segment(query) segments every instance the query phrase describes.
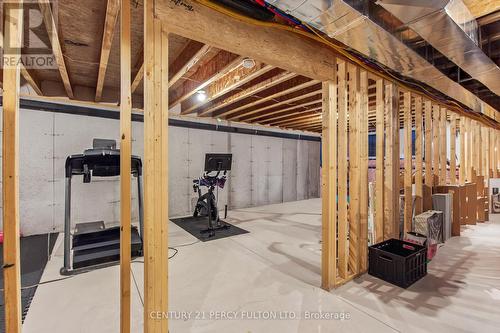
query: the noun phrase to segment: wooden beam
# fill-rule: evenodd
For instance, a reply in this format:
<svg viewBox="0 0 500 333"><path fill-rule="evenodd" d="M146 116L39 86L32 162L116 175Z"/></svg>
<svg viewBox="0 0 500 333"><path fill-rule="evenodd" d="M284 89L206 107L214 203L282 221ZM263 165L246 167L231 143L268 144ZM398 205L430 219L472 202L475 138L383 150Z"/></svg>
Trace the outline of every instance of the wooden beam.
<svg viewBox="0 0 500 333"><path fill-rule="evenodd" d="M334 70L332 74L332 80L323 83L323 116L322 145L323 155L322 178L322 269L322 288L328 291L332 290L336 284L337 266L337 182L337 93L336 74Z"/></svg>
<svg viewBox="0 0 500 333"><path fill-rule="evenodd" d="M423 194L423 210L425 211L432 210L432 192L433 182L432 159L432 105L430 100L425 99L424 103L425 113L424 122L425 120L425 176Z"/></svg>
<svg viewBox="0 0 500 333"><path fill-rule="evenodd" d="M273 126L276 126L287 125L295 123L308 121L315 120L321 118L321 112L314 112L316 113L295 116L291 119L275 121L267 125Z"/></svg>
<svg viewBox="0 0 500 333"><path fill-rule="evenodd" d="M348 64L348 74L349 80L348 82L349 114L349 200L349 268L353 274L359 273L359 240L360 218L360 207L359 203L360 197L360 141L360 74L359 67Z"/></svg>
<svg viewBox="0 0 500 333"><path fill-rule="evenodd" d="M267 110L275 108L283 105L287 105L292 106L295 102L304 100L311 97L321 95L321 89L316 89L313 87L310 92L293 98L283 97L281 101L276 103L265 106L255 109L246 111L240 115L233 117L229 117L228 119L236 121L241 117L258 113ZM315 83L316 86L319 83Z"/></svg>
<svg viewBox="0 0 500 333"><path fill-rule="evenodd" d="M244 67L240 67L234 70L212 83L208 88L207 99L203 101L196 101L192 98L182 103L181 104L181 114L189 114L195 112L204 105L211 102L216 99L225 95L247 83L276 68L261 63L250 69Z"/></svg>
<svg viewBox="0 0 500 333"><path fill-rule="evenodd" d="M404 116L405 114L404 123L404 199L404 234L412 230L412 213L413 209L412 190L412 125L411 102L411 92L404 92Z"/></svg>
<svg viewBox="0 0 500 333"><path fill-rule="evenodd" d="M284 116L281 114L286 112L287 116L289 112L291 113L295 111L309 111L308 106L318 106L318 104L322 102L319 100L314 100L314 101L293 105L289 107L272 111L269 111L264 114L255 114L251 116L247 117L240 117L239 120L247 122L254 121L261 123L265 123L272 120L277 119L281 119L278 117ZM268 117L272 115L274 117Z"/></svg>
<svg viewBox="0 0 500 333"><path fill-rule="evenodd" d="M262 120L259 120L253 121L260 124L271 124L278 120L291 119L297 116L308 114L312 114L314 112L321 111L322 107L305 108L289 107L291 108L286 108L286 109L290 109L290 111L283 111L284 109L280 110L279 114ZM276 112L272 112L273 114Z"/></svg>
<svg viewBox="0 0 500 333"><path fill-rule="evenodd" d="M369 186L368 177L368 111L368 73L362 70L360 74L360 91L361 95L360 106L360 160L359 164L360 172L360 198L359 202L360 208L360 216L359 249L360 253L359 268L359 273L363 273L367 271L368 267L368 224L369 194L367 190Z"/></svg>
<svg viewBox="0 0 500 333"><path fill-rule="evenodd" d="M67 70L61 46L57 28L49 0L38 0L40 9L42 13L47 32L51 42L52 50L56 60L61 78L67 94L70 99L74 98L73 90L72 89L70 79Z"/></svg>
<svg viewBox="0 0 500 333"><path fill-rule="evenodd" d="M144 333L161 332L168 332L168 321L166 317L156 318L150 314L154 312L167 313L168 309L168 169L168 43L168 34L160 20L156 18L154 8L155 0L144 0L144 30L145 57L144 122L144 204L144 329Z"/></svg>
<svg viewBox="0 0 500 333"><path fill-rule="evenodd" d="M210 51L211 47L208 45L197 42L191 40L178 57L171 66L171 76L168 83L170 89L175 83L176 83L192 68Z"/></svg>
<svg viewBox="0 0 500 333"><path fill-rule="evenodd" d="M347 149L348 145L347 116L348 111L347 106L347 86L346 63L343 61L338 61L338 70L337 74L338 84L338 270L340 277L344 279L348 278L348 227L347 229L348 217L347 186L348 168Z"/></svg>
<svg viewBox="0 0 500 333"><path fill-rule="evenodd" d="M100 102L102 97L102 93L105 79L108 62L112 44L115 29L119 11L120 7L120 0L107 0L107 7L102 39L101 51L98 75L98 78L96 86L96 92L95 101Z"/></svg>
<svg viewBox="0 0 500 333"><path fill-rule="evenodd" d="M132 94L135 92L139 85L142 81L144 76L144 63L142 63L139 68L132 82L131 90Z"/></svg>
<svg viewBox="0 0 500 333"><path fill-rule="evenodd" d="M384 107L384 80L380 78L376 80L376 160L375 183L375 222L374 220L375 244L384 241L384 214L385 216L384 207L384 134L385 130L384 121L385 116Z"/></svg>
<svg viewBox="0 0 500 333"><path fill-rule="evenodd" d="M304 89L318 84L319 82L315 80L310 80L303 83L296 85L290 87L283 90L267 96L262 98L256 97L258 98L256 101L231 109L215 114L219 117L223 117L231 119L236 119L239 117L236 116L228 117L238 112L258 105L268 101L272 101L283 96L299 91ZM282 100L282 104L277 103L270 106L270 108L285 104ZM247 114L253 114L251 113L244 113ZM259 111L262 109L258 109Z"/></svg>
<svg viewBox="0 0 500 333"><path fill-rule="evenodd" d="M422 100L420 96L415 96L415 138L415 186L416 190L415 211L415 216L423 212L423 148L422 121L423 123L422 104Z"/></svg>
<svg viewBox="0 0 500 333"><path fill-rule="evenodd" d="M39 83L38 79L36 79L33 73L27 69L25 67L22 63L20 67L21 74L27 82L30 85L37 95L41 96L43 93L40 87L40 83Z"/></svg>
<svg viewBox="0 0 500 333"><path fill-rule="evenodd" d="M197 69L197 71L181 84L178 89L174 90L170 89L169 97L172 101L170 108L188 99L204 88L233 70L241 66L243 58L237 55L224 51L220 51L207 63Z"/></svg>
<svg viewBox="0 0 500 333"><path fill-rule="evenodd" d="M400 196L399 191L400 156L399 137L400 133L399 128L399 93L396 85L389 82L385 82L385 100L384 104L385 110L386 132L385 157L385 168L386 172L384 182L385 193L384 194L384 240L392 238L399 238L399 225L400 221L399 206Z"/></svg>
<svg viewBox="0 0 500 333"><path fill-rule="evenodd" d="M120 130L121 134L120 155L120 264L120 333L130 333L131 329L131 199L131 148L132 127L131 120L132 104L131 81L131 9L129 0L120 0L119 6L121 7L120 14L120 92ZM108 0L108 10L110 5L111 0ZM115 14L119 11L117 7Z"/></svg>
<svg viewBox="0 0 500 333"><path fill-rule="evenodd" d="M216 103L208 108L202 110L197 114L200 116L204 116L211 115L215 112L228 105L242 100L257 94L271 87L278 85L291 79L297 76L295 73L282 72L245 90L237 93Z"/></svg>
<svg viewBox="0 0 500 333"><path fill-rule="evenodd" d="M447 110L444 108L440 108L440 136L441 134L439 147L440 149L439 153L440 155L440 175L439 180L440 178L440 184L446 185L447 183L447 138Z"/></svg>
<svg viewBox="0 0 500 333"><path fill-rule="evenodd" d="M454 185L457 183L457 179L456 156L456 128L457 126L456 117L455 113L451 113L450 116L451 119L450 124L450 184Z"/></svg>
<svg viewBox="0 0 500 333"><path fill-rule="evenodd" d="M3 70L4 89L3 94L2 135L2 216L4 237L3 252L4 295L5 311L5 331L11 333L21 333L21 307L20 254L19 179L19 107L20 67L21 55L23 24L23 12L22 1L8 2L4 4L4 15L3 56L8 55L13 61L14 65L9 65L4 63Z"/></svg>
<svg viewBox="0 0 500 333"><path fill-rule="evenodd" d="M471 158L472 160L471 147L471 119L466 117L465 120L465 144L466 148L465 161L466 177L466 181L471 181L472 179L472 163Z"/></svg>

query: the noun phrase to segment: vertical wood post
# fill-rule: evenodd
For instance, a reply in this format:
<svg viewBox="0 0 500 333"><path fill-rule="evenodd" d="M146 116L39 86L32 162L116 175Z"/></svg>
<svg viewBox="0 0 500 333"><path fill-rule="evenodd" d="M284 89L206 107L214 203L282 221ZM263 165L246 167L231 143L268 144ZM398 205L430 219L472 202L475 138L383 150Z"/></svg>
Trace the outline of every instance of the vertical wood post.
<svg viewBox="0 0 500 333"><path fill-rule="evenodd" d="M376 80L376 164L375 195L375 223L374 227L375 235L375 242L378 243L384 241L384 223L385 225L384 217L386 214L384 207L384 201L390 198L384 199L384 130L385 132L384 123L385 114L384 109L384 80L380 78Z"/></svg>
<svg viewBox="0 0 500 333"><path fill-rule="evenodd" d="M369 185L368 178L368 73L365 71L361 71L360 78L360 91L361 95L360 108L360 166L359 164L360 172L360 232L359 236L360 248L359 272L362 273L366 272L368 268L368 208L369 194L367 189Z"/></svg>
<svg viewBox="0 0 500 333"><path fill-rule="evenodd" d="M460 185L464 185L466 180L466 136L465 121L465 117L462 116L459 121L460 125L460 157L459 178L459 183Z"/></svg>
<svg viewBox="0 0 500 333"><path fill-rule="evenodd" d="M440 149L439 153L440 155L440 172L439 183L443 185L447 184L447 127L447 112L445 108L440 108L440 136L441 134L439 147Z"/></svg>
<svg viewBox="0 0 500 333"><path fill-rule="evenodd" d="M348 64L349 78L349 143L349 257L349 266L354 274L358 273L359 249L359 238L360 208L359 204L360 196L360 171L359 167L360 159L360 151L359 147L360 139L360 103L359 78L360 80L359 66Z"/></svg>
<svg viewBox="0 0 500 333"><path fill-rule="evenodd" d="M450 116L450 183L454 185L457 183L457 179L456 158L456 128L457 126L456 121L456 117L455 113L451 113Z"/></svg>
<svg viewBox="0 0 500 333"><path fill-rule="evenodd" d="M348 272L348 253L347 230L348 217L347 198L347 182L348 172L347 149L348 143L347 120L347 90L346 63L343 61L338 61L338 71L337 75L338 79L338 161L338 271L341 278L347 278Z"/></svg>
<svg viewBox="0 0 500 333"><path fill-rule="evenodd" d="M439 123L440 110L438 105L432 105L433 120L433 124L432 128L433 132L433 176L434 180L432 184L437 185L439 184L440 168L440 121Z"/></svg>
<svg viewBox="0 0 500 333"><path fill-rule="evenodd" d="M323 158L322 175L322 288L329 291L336 285L337 265L337 257L336 253L337 243L336 239L337 237L337 90L336 75L335 68L332 77L332 81L324 82L322 91L323 103L323 113L322 120L323 124L322 141Z"/></svg>
<svg viewBox="0 0 500 333"><path fill-rule="evenodd" d="M19 197L19 118L20 58L23 27L23 16L22 1L3 3L5 16L3 40L4 56L14 61L15 65L4 64L3 71L3 97L2 168L2 177L3 185L2 189L4 242L3 246L4 268L3 272L4 278L5 328L8 333L21 333L21 303L20 292L21 288L20 277L20 238Z"/></svg>
<svg viewBox="0 0 500 333"><path fill-rule="evenodd" d="M404 198L405 196L404 205L404 233L412 230L412 210L413 206L412 193L412 125L411 102L411 92L404 92Z"/></svg>
<svg viewBox="0 0 500 333"><path fill-rule="evenodd" d="M400 133L399 110L399 93L396 85L392 83L386 83L385 88L386 136L386 143L385 147L386 151L385 166L386 173L385 177L384 210L384 239L399 238L399 225L400 221L399 206L399 201L400 197L399 190L400 156L399 137Z"/></svg>
<svg viewBox="0 0 500 333"><path fill-rule="evenodd" d="M466 117L465 120L465 139L464 141L466 149L465 159L466 181L471 181L472 175L472 170L471 157L472 159L471 150L471 119Z"/></svg>
<svg viewBox="0 0 500 333"><path fill-rule="evenodd" d="M131 228L131 123L131 111L132 107L131 100L131 29L130 0L121 0L120 23L120 90L121 94L120 103L120 130L121 134L120 155L120 185L121 189L120 204L121 227L120 238L120 329L121 333L129 333L131 320Z"/></svg>
<svg viewBox="0 0 500 333"><path fill-rule="evenodd" d="M144 191L144 246L145 252L144 256L145 266L144 275L144 333L157 332L168 333L168 322L165 316L154 316L153 313L167 313L168 307L168 167L168 35L160 20L155 18L154 0L145 0L144 5L145 14L144 25L145 30L144 37L144 74L144 155L145 159L144 168L145 172Z"/></svg>
<svg viewBox="0 0 500 333"><path fill-rule="evenodd" d="M431 210L432 208L432 192L433 182L432 159L432 105L430 100L425 100L424 106L425 108L425 184L423 192L424 199L423 202L423 207L424 211Z"/></svg>
<svg viewBox="0 0 500 333"><path fill-rule="evenodd" d="M422 100L420 96L415 96L415 134L416 132L415 141L415 182L416 192L415 211L415 215L422 213L423 209L423 155L422 151L423 149L422 126Z"/></svg>

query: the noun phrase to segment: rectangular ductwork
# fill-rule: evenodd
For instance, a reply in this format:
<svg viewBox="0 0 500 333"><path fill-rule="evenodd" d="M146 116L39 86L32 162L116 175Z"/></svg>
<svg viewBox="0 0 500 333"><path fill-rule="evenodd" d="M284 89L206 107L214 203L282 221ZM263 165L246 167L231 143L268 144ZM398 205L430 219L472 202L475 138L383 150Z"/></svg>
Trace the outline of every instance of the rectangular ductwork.
<svg viewBox="0 0 500 333"><path fill-rule="evenodd" d="M401 41L358 10L362 10L367 1L354 1L354 7L341 0L276 0L267 2L314 27L349 47L403 75L425 83L431 87L456 100L475 111L490 115L495 113L493 108L456 82L449 78ZM420 1L414 0L409 2L419 3Z"/></svg>
<svg viewBox="0 0 500 333"><path fill-rule="evenodd" d="M478 45L479 41L477 29L477 23L461 0L421 0L417 1L411 0L378 0L377 4L382 6L435 48L472 77L483 84L495 94L500 95L500 69L482 50Z"/></svg>

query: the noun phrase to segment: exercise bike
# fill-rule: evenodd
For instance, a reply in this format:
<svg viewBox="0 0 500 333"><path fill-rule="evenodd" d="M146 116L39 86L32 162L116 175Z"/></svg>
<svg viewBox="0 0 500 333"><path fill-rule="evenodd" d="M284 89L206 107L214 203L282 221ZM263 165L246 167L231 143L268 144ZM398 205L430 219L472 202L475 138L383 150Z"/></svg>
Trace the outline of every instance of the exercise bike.
<svg viewBox="0 0 500 333"><path fill-rule="evenodd" d="M218 190L224 188L227 178L227 171L231 171L232 158L232 154L206 154L205 161L205 169L203 175L199 178L193 180L193 191L198 194L198 199L193 213L193 217L204 216L208 217L208 227L200 232L203 234L208 233L209 238L215 236L216 231L228 229L231 226L220 219L219 212L217 205L218 201L218 195L216 196L214 192L218 194ZM202 195L202 187L207 187L207 192ZM227 217L227 205L225 208L225 214Z"/></svg>

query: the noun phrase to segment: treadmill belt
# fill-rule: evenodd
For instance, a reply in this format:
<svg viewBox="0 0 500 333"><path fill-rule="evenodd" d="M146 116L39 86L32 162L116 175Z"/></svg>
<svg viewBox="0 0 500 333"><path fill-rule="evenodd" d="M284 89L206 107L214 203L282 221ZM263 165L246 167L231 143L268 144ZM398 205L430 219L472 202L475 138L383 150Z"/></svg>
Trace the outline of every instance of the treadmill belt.
<svg viewBox="0 0 500 333"><path fill-rule="evenodd" d="M206 230L208 227L208 217L196 217L190 216L188 217L171 219L171 221L195 237L201 241L205 242L229 237L243 234L250 233L249 232L236 226L226 223L226 224L230 225L230 228L215 231L215 235L210 238L208 233L201 233L202 230Z"/></svg>
<svg viewBox="0 0 500 333"><path fill-rule="evenodd" d="M22 314L22 320L24 321L30 305L37 289L36 285L40 282L45 266L48 260L48 253L52 252L58 233L30 236L21 238L20 244L21 278L21 287L34 286L36 287L21 290ZM5 319L4 292L0 290L0 332L5 332ZM0 288L4 289L3 272L3 244L0 244L0 273Z"/></svg>

